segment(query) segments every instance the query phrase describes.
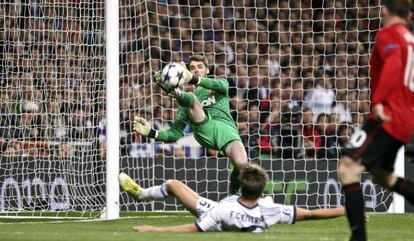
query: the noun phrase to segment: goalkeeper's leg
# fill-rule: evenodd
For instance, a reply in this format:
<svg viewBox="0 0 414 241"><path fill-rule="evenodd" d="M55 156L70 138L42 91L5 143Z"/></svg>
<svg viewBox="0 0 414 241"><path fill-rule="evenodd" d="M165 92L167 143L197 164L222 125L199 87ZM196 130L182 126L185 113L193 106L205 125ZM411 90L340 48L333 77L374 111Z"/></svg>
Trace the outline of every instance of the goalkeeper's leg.
<svg viewBox="0 0 414 241"><path fill-rule="evenodd" d="M234 165L230 175L229 193L231 195L236 195L240 188L240 182L239 178L240 172L239 168L235 166Z"/></svg>
<svg viewBox="0 0 414 241"><path fill-rule="evenodd" d="M234 140L226 147L226 151L225 152L227 157L231 160L234 167L230 176L230 180L229 193L232 194L236 194L239 190L240 186L239 173L240 173L239 169L242 165L247 164L248 160L247 159L247 155L244 147L242 143L238 140Z"/></svg>
<svg viewBox="0 0 414 241"><path fill-rule="evenodd" d="M179 88L176 88L170 92L169 95L170 96L176 99L179 105L187 109L187 113L189 118L191 122L196 123L200 123L204 121L206 117L206 115L204 112L203 106L199 100L193 93L184 91Z"/></svg>

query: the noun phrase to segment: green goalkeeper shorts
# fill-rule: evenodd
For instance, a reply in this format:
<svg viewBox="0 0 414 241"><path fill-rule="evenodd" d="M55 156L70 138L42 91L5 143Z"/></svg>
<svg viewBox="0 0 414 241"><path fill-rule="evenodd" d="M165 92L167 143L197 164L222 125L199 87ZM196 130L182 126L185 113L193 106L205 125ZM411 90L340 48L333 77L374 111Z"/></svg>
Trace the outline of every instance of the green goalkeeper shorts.
<svg viewBox="0 0 414 241"><path fill-rule="evenodd" d="M192 124L195 139L204 147L216 150L218 150L221 155L225 156L225 150L230 143L235 140L241 141L238 131L233 127L229 125L224 122L216 120L212 120L208 115L205 121L199 124Z"/></svg>

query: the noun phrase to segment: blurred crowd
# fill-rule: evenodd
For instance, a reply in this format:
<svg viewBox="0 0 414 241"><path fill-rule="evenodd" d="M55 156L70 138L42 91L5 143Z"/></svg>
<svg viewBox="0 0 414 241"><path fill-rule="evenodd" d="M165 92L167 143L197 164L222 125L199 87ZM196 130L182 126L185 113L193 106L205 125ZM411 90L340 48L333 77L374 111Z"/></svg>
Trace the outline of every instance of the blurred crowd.
<svg viewBox="0 0 414 241"><path fill-rule="evenodd" d="M209 59L211 77L227 79L230 85L230 104L233 116L250 157L265 155L274 158L320 158L336 160L340 150L355 130L361 127L369 112L369 56L380 21L380 11L379 2L366 0L328 1L230 1L223 0L207 1L176 1L165 3L150 2L145 6L149 14L130 23L131 15L142 16L134 6L126 6L121 12L121 28L131 30L120 35L123 40L122 50L127 67L124 73L127 77L125 86L131 86L131 80L141 93L139 109L148 119L153 119L157 128L167 128L171 125L177 105L155 86L150 84L149 76L139 75L147 62L150 69L157 69L171 61L187 60L193 54L203 54ZM138 42L134 31L138 27L134 24L142 25L149 36ZM141 66L136 64L135 58L140 59Z"/></svg>
<svg viewBox="0 0 414 241"><path fill-rule="evenodd" d="M230 108L250 157L269 155L275 158L322 158L336 160L340 150L354 130L359 128L369 114L369 54L380 23L379 0L309 1L277 0L273 1L191 0L164 0L154 1L120 0L120 118L122 155L128 155L129 145L149 142L132 132L133 116L139 115L151 121L156 129L170 128L179 105L151 82L151 73L172 61L187 60L193 54L204 54L209 60L211 77L227 79L230 85ZM104 155L105 126L105 81L105 61L105 16L104 1L66 0L4 0L0 5L0 110L2 116L0 126L0 152L6 155L72 155L74 146L92 145ZM178 148L170 154L180 157L184 152Z"/></svg>
<svg viewBox="0 0 414 241"><path fill-rule="evenodd" d="M77 1L35 0L4 0L0 5L0 110L1 114L0 123L0 151L7 156L49 156L53 155L66 156L74 154L73 146L98 146L99 128L95 128L104 120L105 81L104 4L94 0L90 3Z"/></svg>

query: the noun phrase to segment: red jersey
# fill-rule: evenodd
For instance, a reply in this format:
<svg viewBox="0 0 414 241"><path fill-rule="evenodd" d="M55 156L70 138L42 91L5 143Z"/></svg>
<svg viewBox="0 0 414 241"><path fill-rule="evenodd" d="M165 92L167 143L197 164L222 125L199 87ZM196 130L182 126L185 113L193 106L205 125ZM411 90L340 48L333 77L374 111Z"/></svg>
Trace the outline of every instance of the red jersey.
<svg viewBox="0 0 414 241"><path fill-rule="evenodd" d="M376 35L376 42L371 55L371 107L382 102L385 114L391 117L391 122L381 124L382 128L390 135L401 142L408 143L414 130L414 37L404 25L398 24L382 28Z"/></svg>

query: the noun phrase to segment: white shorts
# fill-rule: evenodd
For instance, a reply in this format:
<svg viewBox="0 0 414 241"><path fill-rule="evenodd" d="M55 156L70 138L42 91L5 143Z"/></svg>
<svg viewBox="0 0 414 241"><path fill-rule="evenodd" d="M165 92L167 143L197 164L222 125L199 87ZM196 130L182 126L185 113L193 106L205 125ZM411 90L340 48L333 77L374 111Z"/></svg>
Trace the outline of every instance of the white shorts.
<svg viewBox="0 0 414 241"><path fill-rule="evenodd" d="M208 212L218 204L218 203L209 199L202 197L200 197L197 202L196 207L196 214L198 218L202 216L206 213Z"/></svg>

